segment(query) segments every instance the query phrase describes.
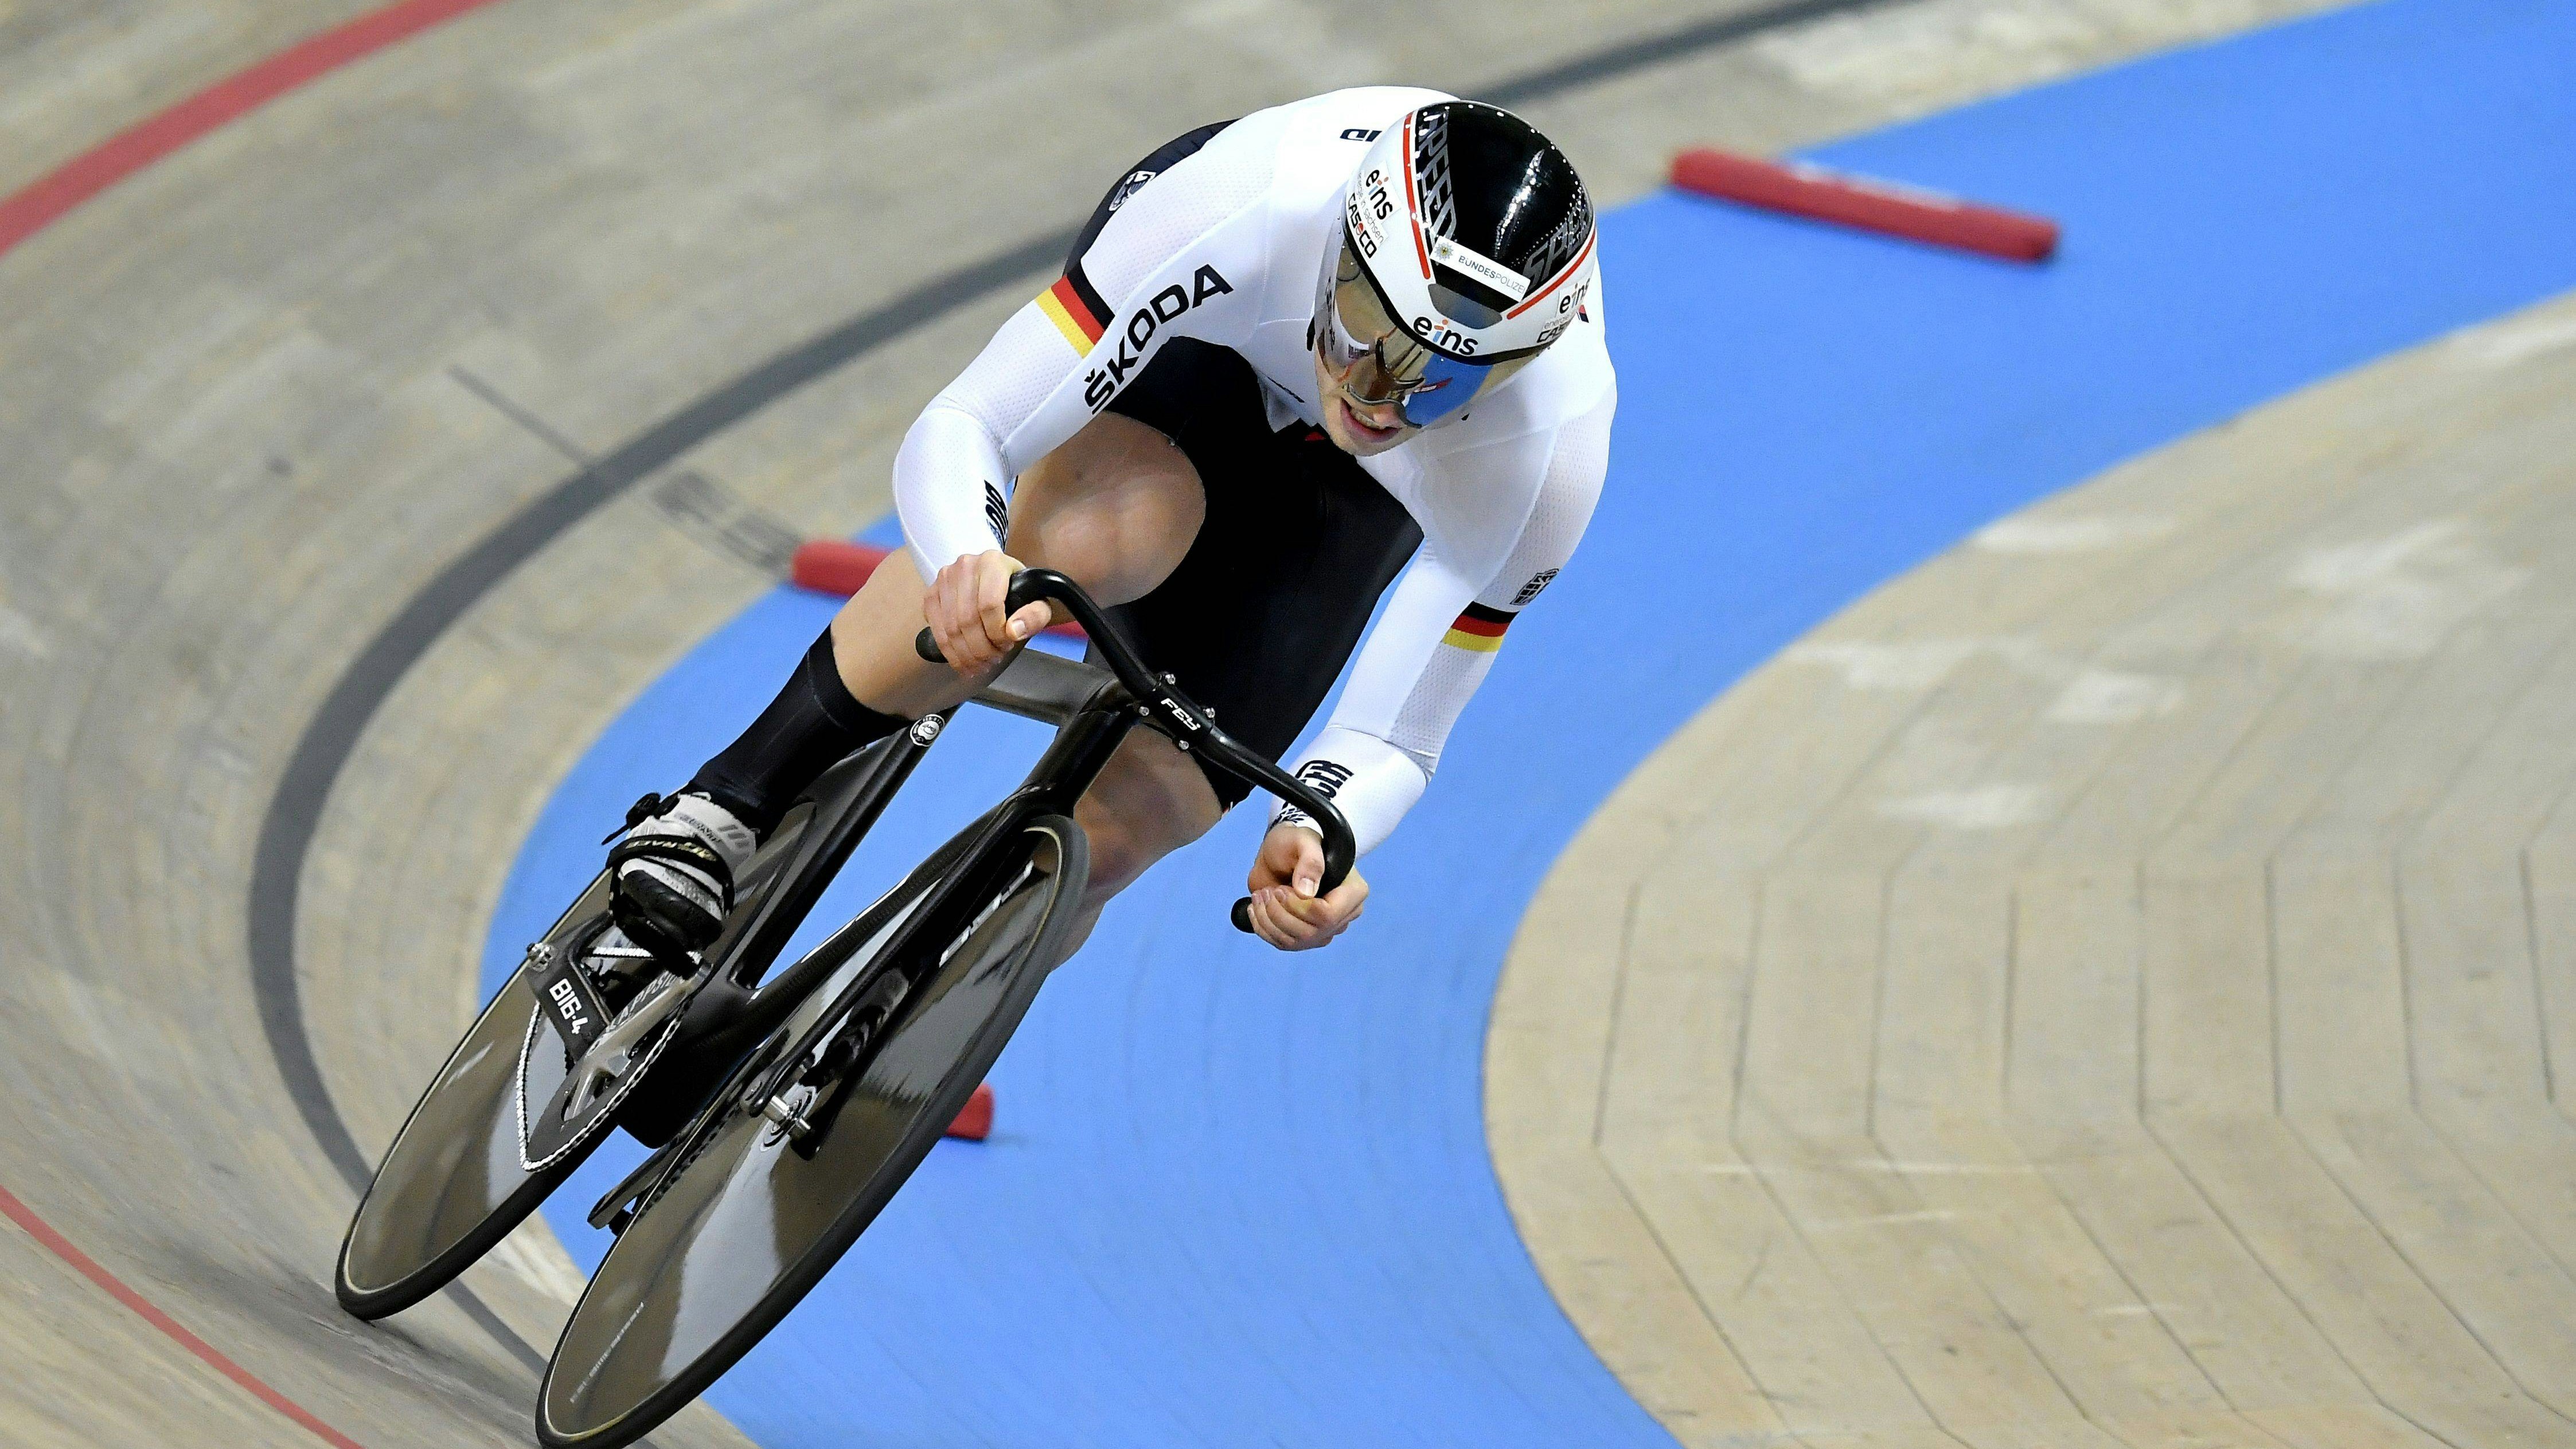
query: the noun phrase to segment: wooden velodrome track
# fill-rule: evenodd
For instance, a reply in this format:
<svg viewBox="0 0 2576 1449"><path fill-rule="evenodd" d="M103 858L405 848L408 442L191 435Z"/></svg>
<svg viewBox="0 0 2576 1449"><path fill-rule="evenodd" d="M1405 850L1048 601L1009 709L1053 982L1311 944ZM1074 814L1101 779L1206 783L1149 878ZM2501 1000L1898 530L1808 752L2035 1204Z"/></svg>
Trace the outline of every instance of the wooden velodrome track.
<svg viewBox="0 0 2576 1449"><path fill-rule="evenodd" d="M1403 76L1516 101L1560 135L1607 200L1653 185L1677 145L1786 148L2299 7L2141 2L1884 4L1799 25L1714 25L1705 5L1596 6L1579 33L1534 4L1407 9L501 2L262 109L125 184L0 258L0 1185L166 1313L336 1429L367 1445L525 1442L530 1347L552 1341L571 1269L541 1227L468 1277L469 1292L377 1329L330 1303L327 1267L353 1183L470 1010L481 925L519 837L552 782L605 717L769 581L780 527L842 533L882 510L894 440L930 393L1041 276L1055 239L1128 159L1192 123L1336 84ZM2479 1035L2512 1021L2473 930L2558 930L2545 822L2499 811L2513 769L2549 770L2545 689L2474 703L2499 656L2539 671L2547 639L2462 657L2457 677L2235 663L2226 576L2185 576L2195 529L2246 526L2194 485L2242 464L2204 442L2096 487L2122 500L2051 506L2172 518L2135 541L2131 613L2070 616L2048 592L2099 558L1964 552L1842 620L1714 710L1666 760L1796 718L1796 692L1849 689L1841 734L1782 733L1762 810L1707 817L1713 883L1637 891L1635 925L1568 918L1552 889L1530 931L1629 975L1601 1052L1517 1061L1519 1013L1576 986L1514 970L1498 1009L1495 1134L1507 1187L1568 1310L1647 1406L1692 1440L2096 1417L2133 1441L2558 1434L2565 1302L2502 1286L2565 1273L2564 1132L2532 1080L2545 1057ZM2119 762L2048 759L2008 778L2136 780L2074 846L2049 837L2053 874L2014 890L2059 816L1970 836L1874 815L1881 744L1948 710L2000 752L2035 703L2021 643L1908 655L1892 621L1952 609L1959 638L2021 640L2070 659L2147 618L2240 690L2189 688ZM29 1237L0 1232L0 1431L12 1444L309 1443L308 1435L108 1297ZM0 12L0 191L203 84L352 12L348 7L21 4ZM2480 569L2538 569L2551 497L2534 475L2497 483L2504 563L2426 522L2390 483L2399 581L2477 589ZM2364 401L2293 403L2233 445L2300 448L2302 409L2425 407L2468 450L2539 425L2413 361ZM2238 1042L2158 1015L2233 992L2312 993L2337 1011L2314 1039ZM1831 931L1949 951L2016 985L2005 999L1901 994L1933 957L1836 948ZM1617 872L1642 819L1635 791L1569 857L1566 872ZM1566 1190L1532 1207L1542 1175L1595 1150L1627 1191ZM1653 1031L1698 1025L1745 1044L1723 1072ZM1905 1049L1926 1040L1990 1041L1991 1080ZM2080 1343L2103 1387L2034 1370L2033 1344ZM2108 976L2079 933L2135 930L2132 977ZM2262 711L2276 726L2235 751L2197 710ZM2241 1366L2198 1356L2192 1313L2232 1325ZM2332 612L2283 619L2285 650L2333 638ZM741 1442L695 1411L655 1442ZM2258 535L2296 557L2304 518L2291 501ZM1742 955L1671 946L1739 929Z"/></svg>
<svg viewBox="0 0 2576 1449"><path fill-rule="evenodd" d="M2021 512L1857 603L1722 697L1631 778L1560 861L1521 929L1488 1038L1488 1120L1506 1193L1550 1285L1606 1360L1685 1443L2049 1444L2515 1445L2576 1444L2576 1130L2561 1112L2576 1032L2576 624L2567 607L2576 542L2576 300L2563 299L2326 382Z"/></svg>

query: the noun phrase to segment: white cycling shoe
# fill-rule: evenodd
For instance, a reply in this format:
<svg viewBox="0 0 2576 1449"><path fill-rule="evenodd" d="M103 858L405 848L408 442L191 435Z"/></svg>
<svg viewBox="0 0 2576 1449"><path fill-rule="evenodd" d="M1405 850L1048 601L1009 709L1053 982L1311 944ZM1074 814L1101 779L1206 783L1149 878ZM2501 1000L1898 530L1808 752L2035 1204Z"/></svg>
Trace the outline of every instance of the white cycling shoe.
<svg viewBox="0 0 2576 1449"><path fill-rule="evenodd" d="M612 915L629 937L658 956L681 957L703 950L716 939L732 906L735 875L751 860L758 843L756 833L725 808L699 793L669 797L646 795L629 813L624 839L610 852L609 865L613 872Z"/></svg>

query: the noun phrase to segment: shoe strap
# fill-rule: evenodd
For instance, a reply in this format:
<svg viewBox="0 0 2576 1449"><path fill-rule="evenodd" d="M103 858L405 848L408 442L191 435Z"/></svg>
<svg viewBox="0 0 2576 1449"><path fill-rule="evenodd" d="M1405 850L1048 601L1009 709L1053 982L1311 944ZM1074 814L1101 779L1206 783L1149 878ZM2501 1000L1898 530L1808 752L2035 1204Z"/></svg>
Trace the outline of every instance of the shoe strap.
<svg viewBox="0 0 2576 1449"><path fill-rule="evenodd" d="M646 793L628 811L623 825L602 838L601 843L607 844L648 820L668 812L676 803L678 797L667 797L654 793Z"/></svg>
<svg viewBox="0 0 2576 1449"><path fill-rule="evenodd" d="M730 897L731 869L719 852L693 835L671 835L631 836L614 846L607 857L612 870L632 861L645 861L688 866L699 870L719 885L720 893Z"/></svg>

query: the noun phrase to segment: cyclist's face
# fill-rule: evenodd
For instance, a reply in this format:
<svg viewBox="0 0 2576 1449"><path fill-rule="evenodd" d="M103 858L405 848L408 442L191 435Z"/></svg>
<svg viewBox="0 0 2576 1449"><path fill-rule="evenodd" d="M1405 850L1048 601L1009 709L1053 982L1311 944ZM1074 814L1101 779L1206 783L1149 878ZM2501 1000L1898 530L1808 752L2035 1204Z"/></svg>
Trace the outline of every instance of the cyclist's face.
<svg viewBox="0 0 2576 1449"><path fill-rule="evenodd" d="M1403 417L1404 398L1412 385L1390 369L1390 348L1397 357L1408 357L1418 350L1385 312L1359 270L1358 262L1346 243L1328 256L1318 287L1313 350L1327 433L1336 445L1356 456L1368 456L1396 446L1417 429Z"/></svg>
<svg viewBox="0 0 2576 1449"><path fill-rule="evenodd" d="M1395 446L1411 433L1462 417L1469 402L1517 372L1532 354L1525 353L1494 364L1472 363L1436 352L1402 325L1366 274L1347 237L1329 253L1319 276L1313 338L1319 384L1329 414L1336 408L1353 426L1346 430L1329 428L1336 442L1362 456Z"/></svg>
<svg viewBox="0 0 2576 1449"><path fill-rule="evenodd" d="M1325 348L1319 346L1314 356L1317 382L1327 436L1341 449L1356 457L1370 456L1396 447L1417 430L1404 422L1398 401L1364 402L1360 398L1386 395L1382 377L1376 376L1373 361L1365 356L1338 369L1328 360Z"/></svg>

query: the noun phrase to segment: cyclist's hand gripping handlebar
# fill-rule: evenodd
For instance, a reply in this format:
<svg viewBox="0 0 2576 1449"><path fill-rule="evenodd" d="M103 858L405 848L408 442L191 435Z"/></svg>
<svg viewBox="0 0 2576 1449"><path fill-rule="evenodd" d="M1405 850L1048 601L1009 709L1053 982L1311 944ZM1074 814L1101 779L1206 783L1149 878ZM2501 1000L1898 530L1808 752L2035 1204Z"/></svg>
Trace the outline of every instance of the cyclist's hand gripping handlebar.
<svg viewBox="0 0 2576 1449"><path fill-rule="evenodd" d="M1349 826L1331 800L1226 734L1168 683L1149 672L1120 629L1079 586L1056 570L1032 567L1013 576L1006 597L1006 615L1041 600L1061 603L1088 635L1128 693L1145 708L1147 720L1179 746L1305 812L1323 838L1325 866L1318 893L1330 893L1347 877L1356 857L1356 843ZM915 652L928 663L945 662L928 628L916 635ZM1238 929L1251 932L1248 895L1235 903L1231 918Z"/></svg>
<svg viewBox="0 0 2576 1449"><path fill-rule="evenodd" d="M1067 577L1052 569L1036 568L1023 570L1013 575L1008 585L1003 611L1006 618L1015 615L1030 604L1047 600L1061 601L1090 630L1090 619L1101 613L1084 592ZM915 653L926 663L943 664L947 662L930 629L924 626L915 636Z"/></svg>

